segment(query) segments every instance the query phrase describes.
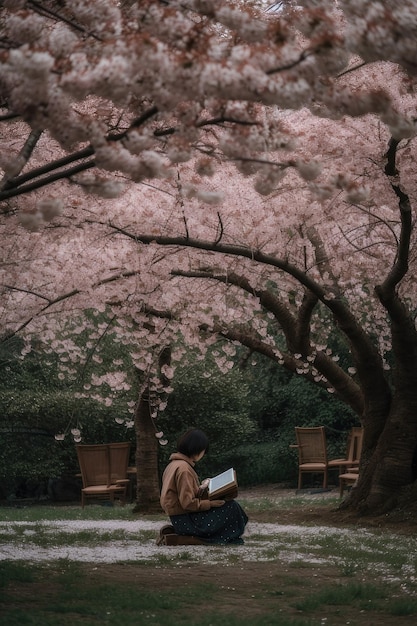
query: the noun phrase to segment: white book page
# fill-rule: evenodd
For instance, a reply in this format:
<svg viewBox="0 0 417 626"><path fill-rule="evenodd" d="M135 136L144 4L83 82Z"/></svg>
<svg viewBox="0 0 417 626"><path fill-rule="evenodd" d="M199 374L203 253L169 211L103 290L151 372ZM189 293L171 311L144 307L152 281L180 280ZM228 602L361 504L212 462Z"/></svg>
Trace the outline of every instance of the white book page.
<svg viewBox="0 0 417 626"><path fill-rule="evenodd" d="M212 493L222 487L234 481L234 472L233 468L231 468L211 479L209 483L209 493Z"/></svg>

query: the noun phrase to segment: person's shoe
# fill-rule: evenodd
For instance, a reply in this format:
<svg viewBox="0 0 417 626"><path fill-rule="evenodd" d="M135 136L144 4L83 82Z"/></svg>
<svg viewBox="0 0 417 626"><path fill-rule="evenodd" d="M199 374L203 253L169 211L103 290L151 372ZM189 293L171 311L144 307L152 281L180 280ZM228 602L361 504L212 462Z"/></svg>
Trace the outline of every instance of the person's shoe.
<svg viewBox="0 0 417 626"><path fill-rule="evenodd" d="M178 545L178 541L179 537L177 534L173 533L171 534L166 534L164 537L163 545L171 546L175 546Z"/></svg>
<svg viewBox="0 0 417 626"><path fill-rule="evenodd" d="M178 542L174 545L207 545L207 542L200 538L195 536L181 535L176 535L177 541Z"/></svg>
<svg viewBox="0 0 417 626"><path fill-rule="evenodd" d="M166 538L171 535L175 535L175 531L173 526L169 524L166 524L160 529L159 534L156 540L156 544L159 545L174 545L172 544L167 544L166 542Z"/></svg>
<svg viewBox="0 0 417 626"><path fill-rule="evenodd" d="M174 546L187 545L207 545L207 542L197 537L193 536L184 535L180 535L173 533L169 533L164 535L162 543L160 545Z"/></svg>

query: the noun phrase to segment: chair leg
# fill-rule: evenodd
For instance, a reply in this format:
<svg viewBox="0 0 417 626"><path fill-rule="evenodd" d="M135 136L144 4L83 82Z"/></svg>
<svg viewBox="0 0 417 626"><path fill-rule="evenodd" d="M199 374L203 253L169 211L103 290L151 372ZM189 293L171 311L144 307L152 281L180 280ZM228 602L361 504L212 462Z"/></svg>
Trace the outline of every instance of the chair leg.
<svg viewBox="0 0 417 626"><path fill-rule="evenodd" d="M340 494L340 498L342 498L344 493L344 491L347 486L348 482L348 481L344 479L346 478L340 477L339 476Z"/></svg>
<svg viewBox="0 0 417 626"><path fill-rule="evenodd" d="M345 476L339 476L340 493L340 497L343 497L343 494L345 489L349 484L353 487L357 480L357 476L352 476L352 474L348 474Z"/></svg>

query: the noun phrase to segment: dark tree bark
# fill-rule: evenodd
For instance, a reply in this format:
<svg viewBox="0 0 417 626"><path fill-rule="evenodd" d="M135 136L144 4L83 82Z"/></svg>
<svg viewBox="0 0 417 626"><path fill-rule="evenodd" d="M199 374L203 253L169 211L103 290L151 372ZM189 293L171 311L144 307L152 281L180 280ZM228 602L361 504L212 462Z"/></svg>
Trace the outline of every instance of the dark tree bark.
<svg viewBox="0 0 417 626"><path fill-rule="evenodd" d="M136 452L135 459L137 474L136 504L134 510L136 512L147 512L160 511L159 497L160 493L158 462L158 441L155 435L155 430L152 419L150 410L148 386L141 394L135 410Z"/></svg>
<svg viewBox="0 0 417 626"><path fill-rule="evenodd" d="M149 387L147 382L142 388L135 412L136 453L135 459L137 474L137 483L135 512L160 512L160 483L158 457L159 459L159 447L158 440L155 435L155 426L151 415ZM169 380L162 374L163 365L169 365L171 361L171 348L167 346L159 352L157 364L160 382L164 386L169 385Z"/></svg>

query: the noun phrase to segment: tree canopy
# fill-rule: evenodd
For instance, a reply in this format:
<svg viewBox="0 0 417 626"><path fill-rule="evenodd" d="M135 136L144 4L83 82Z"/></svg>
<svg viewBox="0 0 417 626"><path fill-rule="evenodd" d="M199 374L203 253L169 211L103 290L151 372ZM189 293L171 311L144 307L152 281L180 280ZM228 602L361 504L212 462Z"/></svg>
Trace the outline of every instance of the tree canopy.
<svg viewBox="0 0 417 626"><path fill-rule="evenodd" d="M179 331L189 345L204 347L223 338L217 357L219 368L228 370L237 342L263 354L343 399L357 414L366 428L361 476L351 504L366 511L392 506L399 489L413 481L413 460L417 444L417 360L415 256L416 57L417 3L307 1L286 4L280 12L262 12L257 3L196 0L185 4L173 2L72 2L5 2L0 16L4 32L0 59L2 166L2 328L4 335L20 332L39 335L79 358L79 353L58 340L59 315L89 308L110 309L120 341L136 341L135 366L146 372L166 345L175 346ZM329 338L341 345L344 358L329 349ZM172 364L164 364L165 381L172 379ZM181 356L182 348L173 351L173 362Z"/></svg>

